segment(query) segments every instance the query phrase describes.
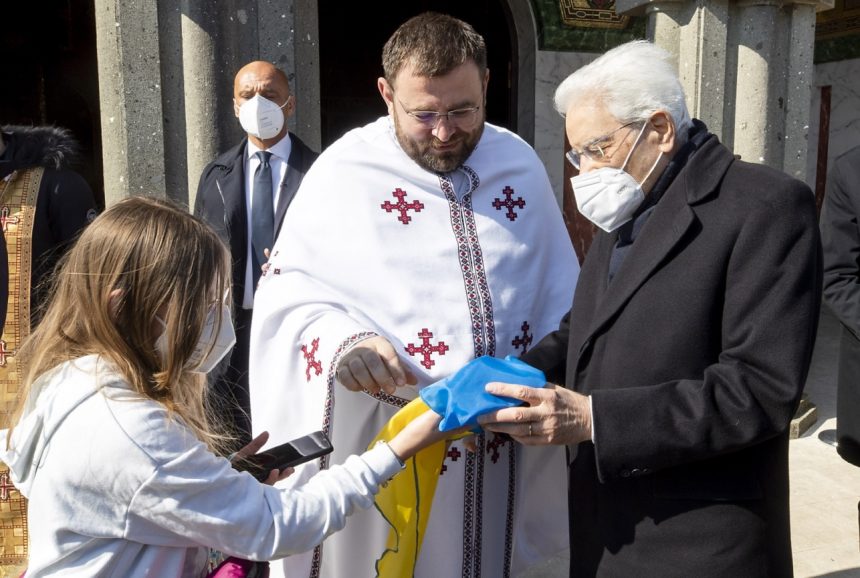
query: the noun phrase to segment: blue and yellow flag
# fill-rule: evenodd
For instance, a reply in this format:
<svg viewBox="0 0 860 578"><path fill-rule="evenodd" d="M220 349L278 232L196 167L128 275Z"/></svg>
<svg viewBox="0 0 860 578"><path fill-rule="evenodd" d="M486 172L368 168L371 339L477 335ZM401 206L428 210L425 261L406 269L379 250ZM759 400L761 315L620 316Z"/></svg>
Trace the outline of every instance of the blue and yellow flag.
<svg viewBox="0 0 860 578"><path fill-rule="evenodd" d="M376 564L377 575L381 578L397 578L413 575L430 512L434 494L446 451L446 441L441 441L428 447L406 461L405 469L384 486L376 496L375 505L390 527L386 548ZM370 448L379 441L389 441L414 418L430 409L421 398L416 398L395 414L372 442Z"/></svg>

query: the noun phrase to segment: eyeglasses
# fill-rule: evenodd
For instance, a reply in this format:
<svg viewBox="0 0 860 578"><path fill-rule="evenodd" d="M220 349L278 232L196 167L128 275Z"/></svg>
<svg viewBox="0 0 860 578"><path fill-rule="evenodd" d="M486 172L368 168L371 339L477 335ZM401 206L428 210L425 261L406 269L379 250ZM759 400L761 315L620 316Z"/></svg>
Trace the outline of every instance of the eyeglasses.
<svg viewBox="0 0 860 578"><path fill-rule="evenodd" d="M434 111L408 110L402 102L397 99L406 114L413 118L423 125L428 128L435 129L442 118L454 125L462 128L473 124L476 118L480 106L470 107L458 109L442 113Z"/></svg>
<svg viewBox="0 0 860 578"><path fill-rule="evenodd" d="M564 154L566 158L578 171L580 168L581 156L595 162L600 162L608 160L609 156L606 151L611 143L606 143L614 134L622 129L629 127L640 122L639 120L629 122L618 127L612 131L600 137L591 140L584 148L581 152L572 148Z"/></svg>

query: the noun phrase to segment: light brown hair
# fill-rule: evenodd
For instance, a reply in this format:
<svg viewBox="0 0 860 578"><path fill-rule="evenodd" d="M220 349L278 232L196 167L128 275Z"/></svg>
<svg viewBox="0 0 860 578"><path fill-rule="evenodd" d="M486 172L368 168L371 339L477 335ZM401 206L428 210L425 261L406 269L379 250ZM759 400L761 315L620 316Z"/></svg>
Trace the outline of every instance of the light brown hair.
<svg viewBox="0 0 860 578"><path fill-rule="evenodd" d="M131 197L112 206L90 224L59 264L51 282L50 299L41 322L21 347L20 354L26 365L23 395L10 423L18 422L37 377L63 362L96 353L113 364L135 391L164 405L172 415L180 417L212 450L220 450L226 441L207 416L205 376L188 365L214 299L221 299L229 286L231 264L228 251L209 226L174 203L153 198ZM162 332L166 333L168 355L161 356L154 345Z"/></svg>
<svg viewBox="0 0 860 578"><path fill-rule="evenodd" d="M402 68L408 64L413 65L415 75L430 77L445 75L457 67L471 60L477 65L482 79L487 67L485 40L468 23L447 15L431 12L427 12L411 18L398 28L384 45L382 56L385 79L393 88L395 79Z"/></svg>

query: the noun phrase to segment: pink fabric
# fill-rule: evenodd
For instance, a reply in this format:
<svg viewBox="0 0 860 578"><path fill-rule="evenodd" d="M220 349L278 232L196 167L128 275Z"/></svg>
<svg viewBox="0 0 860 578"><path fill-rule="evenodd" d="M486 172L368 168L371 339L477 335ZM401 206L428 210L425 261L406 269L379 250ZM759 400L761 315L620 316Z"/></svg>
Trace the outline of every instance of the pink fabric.
<svg viewBox="0 0 860 578"><path fill-rule="evenodd" d="M208 575L207 578L267 578L269 574L268 562L256 562L230 557L225 560Z"/></svg>

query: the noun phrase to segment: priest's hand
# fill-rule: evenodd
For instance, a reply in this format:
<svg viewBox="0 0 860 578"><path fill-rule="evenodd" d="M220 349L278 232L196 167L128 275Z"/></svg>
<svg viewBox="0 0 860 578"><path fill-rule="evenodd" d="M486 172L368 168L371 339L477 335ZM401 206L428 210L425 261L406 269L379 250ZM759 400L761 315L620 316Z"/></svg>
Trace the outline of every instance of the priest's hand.
<svg viewBox="0 0 860 578"><path fill-rule="evenodd" d="M486 430L508 434L517 441L526 445L575 444L592 439L591 428L592 420L589 397L549 383L543 389L495 382L486 385L486 391L495 395L512 398L522 401L525 405L497 410L479 417L479 424Z"/></svg>
<svg viewBox="0 0 860 578"><path fill-rule="evenodd" d="M398 356L396 350L386 338L379 336L373 336L358 343L342 357L338 365L336 373L338 380L348 389L352 391L366 391L373 394L383 391L388 394L394 394L396 388L406 385L415 385L418 381Z"/></svg>

